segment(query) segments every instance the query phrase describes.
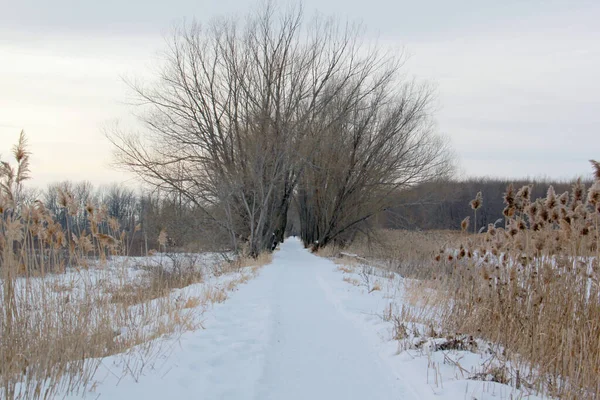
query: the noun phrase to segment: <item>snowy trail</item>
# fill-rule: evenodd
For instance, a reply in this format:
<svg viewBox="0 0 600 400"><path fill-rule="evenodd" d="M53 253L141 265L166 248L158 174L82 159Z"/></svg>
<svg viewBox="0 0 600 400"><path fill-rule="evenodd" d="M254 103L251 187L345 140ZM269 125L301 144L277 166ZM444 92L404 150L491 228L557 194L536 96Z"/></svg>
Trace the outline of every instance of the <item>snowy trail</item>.
<svg viewBox="0 0 600 400"><path fill-rule="evenodd" d="M344 284L331 261L310 254L297 239L288 239L275 255L273 263L263 268L258 277L241 286L225 303L215 306L205 322L206 329L185 334L174 348L169 358L147 370L137 381L130 377L119 379L111 373L111 358L106 359L97 375L100 382L85 398L116 399L147 398L212 399L361 399L411 399L422 398L407 390L404 384L383 361L359 328L337 303L328 281Z"/></svg>
<svg viewBox="0 0 600 400"><path fill-rule="evenodd" d="M288 240L276 255L272 267L264 273L274 284L270 302L273 308L270 345L267 350L264 369L258 387L257 399L332 399L336 398L353 399L408 399L407 394L399 381L377 355L377 351L369 346L368 341L332 301L326 282L321 275L331 273L333 265L330 261L315 256L306 251L297 240Z"/></svg>

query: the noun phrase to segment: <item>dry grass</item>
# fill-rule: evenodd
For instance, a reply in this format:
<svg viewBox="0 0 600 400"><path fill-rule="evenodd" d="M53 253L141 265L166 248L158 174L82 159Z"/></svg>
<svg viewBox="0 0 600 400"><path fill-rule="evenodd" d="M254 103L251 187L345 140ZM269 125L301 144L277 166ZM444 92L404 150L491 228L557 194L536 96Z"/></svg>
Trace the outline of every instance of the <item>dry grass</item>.
<svg viewBox="0 0 600 400"><path fill-rule="evenodd" d="M344 264L345 265L339 265L337 268L337 270L342 272L345 273L354 273L354 268ZM337 259L336 262L338 261Z"/></svg>
<svg viewBox="0 0 600 400"><path fill-rule="evenodd" d="M238 273L245 268L251 268L253 275L262 267L271 263L272 261L272 253L262 252L257 258L241 255L229 261L225 261L216 265L213 271L215 276L232 273Z"/></svg>
<svg viewBox="0 0 600 400"><path fill-rule="evenodd" d="M225 288L209 286L203 291L202 304L211 303L220 303L224 302L227 298L227 293Z"/></svg>
<svg viewBox="0 0 600 400"><path fill-rule="evenodd" d="M343 279L343 281L353 285L354 286L361 286L361 282L358 280L357 279L346 276L344 276Z"/></svg>
<svg viewBox="0 0 600 400"><path fill-rule="evenodd" d="M423 337L478 338L494 346L488 349L497 361L494 367L497 373L485 372L486 376L494 375L499 381L565 399L600 399L600 231L600 169L596 163L596 182L587 190L579 181L570 193L556 194L551 187L544 199L531 200L529 186L516 190L509 186L505 195L504 227L490 225L479 234L467 233L480 228L469 226L470 218L465 219L462 232L426 232L382 231L373 241L361 240L342 250L333 248L320 249L319 255L338 258L341 272L351 272L344 265L355 267L365 262L355 257L354 263L341 253L353 253L369 260L371 264L390 269L410 278L404 280L405 296L401 310L386 309L384 317L395 322L397 337L406 337L409 324L428 327L430 333L422 333ZM474 216L484 200L479 196L471 203ZM354 278L344 277L349 282Z"/></svg>
<svg viewBox="0 0 600 400"><path fill-rule="evenodd" d="M379 282L375 282L371 287L369 290L369 292L377 291L381 291L381 284L380 286Z"/></svg>
<svg viewBox="0 0 600 400"><path fill-rule="evenodd" d="M80 394L93 385L93 377L102 357L123 353L125 357L133 352L137 354L135 366L125 361L126 373L138 374L161 355L160 342L152 340L165 335L178 335L185 331L200 328L200 315L207 304L224 301L227 297L225 288L206 287L201 296L186 296L184 291L175 299L172 290L203 281L203 275L194 258L171 255L137 269L131 268L130 259L122 257L118 263L110 258L123 255L127 246L127 233L122 230L116 220L108 216L107 208L98 204L86 204L87 221L84 227L74 224L79 205L71 192L60 191L59 204L67 222L65 229L40 201L28 205L19 201L23 182L28 176L28 153L22 136L14 151L16 168L7 163L0 163L0 293L2 305L0 312L0 399L31 399L52 398L58 394Z"/></svg>
<svg viewBox="0 0 600 400"><path fill-rule="evenodd" d="M236 258L233 262L234 267L239 269L247 267L261 267L270 264L272 261L272 253L264 252L260 254L256 258L244 256Z"/></svg>
<svg viewBox="0 0 600 400"><path fill-rule="evenodd" d="M192 308L196 308L202 304L203 304L201 298L196 296L191 296L193 297L188 297L185 301L183 308L188 309Z"/></svg>
<svg viewBox="0 0 600 400"><path fill-rule="evenodd" d="M454 231L431 231L425 232L397 230L380 230L371 238L361 237L343 250L332 246L319 249L317 255L332 258L337 264L348 265L359 265L367 263L399 273L404 277L429 278L439 273L438 267L434 269L428 267L440 248L456 245L468 235Z"/></svg>
<svg viewBox="0 0 600 400"><path fill-rule="evenodd" d="M575 184L571 193L556 195L551 187L546 198L531 201L527 185L517 191L509 186L505 195L505 227L489 226L485 234L467 237L463 245L451 247L436 255L437 262L424 267L437 271L433 279L410 283L407 290L413 319L441 327L448 334L472 335L497 344L497 350L512 370L510 383L516 386L524 385L546 394L567 399L600 398L600 271L599 264L600 179L588 190L580 183Z"/></svg>

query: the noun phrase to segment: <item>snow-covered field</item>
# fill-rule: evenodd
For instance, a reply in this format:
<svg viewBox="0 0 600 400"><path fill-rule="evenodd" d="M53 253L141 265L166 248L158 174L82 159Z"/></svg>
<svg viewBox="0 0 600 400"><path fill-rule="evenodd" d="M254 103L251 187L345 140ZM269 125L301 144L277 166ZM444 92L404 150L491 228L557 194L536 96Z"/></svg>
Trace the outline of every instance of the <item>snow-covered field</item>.
<svg viewBox="0 0 600 400"><path fill-rule="evenodd" d="M464 399L537 398L498 383L469 379L471 369L474 373L485 356L465 351L435 351L428 345L412 350L403 350L404 346L394 338L394 324L384 317L385 310L402 306L402 279L397 277L362 276L361 271L342 273L332 261L310 254L297 239L287 240L275 254L273 263L263 268L257 277L238 287L225 302L215 305L203 314L203 329L185 333L177 340L161 339L171 350L145 367L142 374L137 376L122 376L123 363L129 362L122 356L105 357L95 376L96 384L85 398L118 399L325 399Z"/></svg>

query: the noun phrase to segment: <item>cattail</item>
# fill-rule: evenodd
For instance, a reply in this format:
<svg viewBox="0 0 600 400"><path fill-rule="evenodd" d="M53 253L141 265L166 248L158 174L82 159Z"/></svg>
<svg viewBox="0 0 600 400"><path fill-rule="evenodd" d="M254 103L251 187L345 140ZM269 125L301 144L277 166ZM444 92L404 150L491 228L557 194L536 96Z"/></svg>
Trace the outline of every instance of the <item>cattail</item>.
<svg viewBox="0 0 600 400"><path fill-rule="evenodd" d="M577 219L575 220L580 219L584 220L587 219L588 213L587 207L583 204L579 204L575 210L572 215L572 218Z"/></svg>
<svg viewBox="0 0 600 400"><path fill-rule="evenodd" d="M544 296L540 294L538 294L533 302L533 306L535 307L539 307L542 303L544 299Z"/></svg>
<svg viewBox="0 0 600 400"><path fill-rule="evenodd" d="M108 215L108 206L105 204L101 204L99 208L96 213L96 217L98 222L100 222L106 219Z"/></svg>
<svg viewBox="0 0 600 400"><path fill-rule="evenodd" d="M545 247L546 241L544 237L542 236L541 236L537 238L535 242L535 246L536 250L541 251Z"/></svg>
<svg viewBox="0 0 600 400"><path fill-rule="evenodd" d="M550 213L550 219L552 222L556 222L560 217L560 209L557 208L553 208Z"/></svg>
<svg viewBox="0 0 600 400"><path fill-rule="evenodd" d="M591 165L592 164L594 171L594 177L597 182L600 181L600 164L599 162L594 160L590 160Z"/></svg>
<svg viewBox="0 0 600 400"><path fill-rule="evenodd" d="M480 192L478 192L475 199L473 199L470 203L471 208L476 211L477 210L481 207L482 203L482 193Z"/></svg>
<svg viewBox="0 0 600 400"><path fill-rule="evenodd" d="M468 230L470 222L470 217L468 216L461 221L461 229L464 233L465 232Z"/></svg>
<svg viewBox="0 0 600 400"><path fill-rule="evenodd" d="M94 215L96 209L94 205L89 201L86 204L85 208L89 215L92 216Z"/></svg>
<svg viewBox="0 0 600 400"><path fill-rule="evenodd" d="M79 249L85 254L92 252L94 248L92 241L90 239L89 235L82 235L78 237L73 234L73 238L76 242Z"/></svg>
<svg viewBox="0 0 600 400"><path fill-rule="evenodd" d="M568 211L566 207L562 206L558 209L559 212L560 218L564 219L568 217Z"/></svg>
<svg viewBox="0 0 600 400"><path fill-rule="evenodd" d="M534 221L535 220L538 213L539 212L540 204L539 199L528 206L526 211L530 221Z"/></svg>
<svg viewBox="0 0 600 400"><path fill-rule="evenodd" d="M26 139L24 131L21 131L18 143L13 147L13 155L16 161L19 163L27 159L30 154L31 153L26 150L27 146L27 139Z"/></svg>
<svg viewBox="0 0 600 400"><path fill-rule="evenodd" d="M55 242L55 246L57 249L65 246L66 244L66 239L65 235L63 231L56 231L54 235Z"/></svg>
<svg viewBox="0 0 600 400"><path fill-rule="evenodd" d="M2 214L7 210L12 208L13 204L9 197L0 193L0 214Z"/></svg>
<svg viewBox="0 0 600 400"><path fill-rule="evenodd" d="M118 220L114 217L110 217L108 220L108 224L110 228L113 232L116 231L118 231L120 228L120 224Z"/></svg>
<svg viewBox="0 0 600 400"><path fill-rule="evenodd" d="M487 280L491 280L492 278L489 271L486 267L484 267L480 269L480 273L482 278L487 281Z"/></svg>
<svg viewBox="0 0 600 400"><path fill-rule="evenodd" d="M549 221L549 218L550 214L548 210L545 206L546 205L542 205L539 209L538 214L539 220L545 222Z"/></svg>
<svg viewBox="0 0 600 400"><path fill-rule="evenodd" d="M466 251L464 247L464 246L461 245L460 248L459 253L457 258L460 259L464 258L466 255Z"/></svg>
<svg viewBox="0 0 600 400"><path fill-rule="evenodd" d="M67 209L69 214L72 216L76 216L77 215L79 210L79 206L76 201L72 198Z"/></svg>
<svg viewBox="0 0 600 400"><path fill-rule="evenodd" d="M513 184L509 184L507 188L506 192L504 195L504 203L508 205L509 207L513 206L515 201L514 190Z"/></svg>
<svg viewBox="0 0 600 400"><path fill-rule="evenodd" d="M588 191L588 193L587 202L591 205L595 205L599 203L600 201L600 180L598 180L592 185Z"/></svg>
<svg viewBox="0 0 600 400"><path fill-rule="evenodd" d="M560 195L558 200L561 205L566 206L568 202L569 197L569 193L567 192L565 192Z"/></svg>
<svg viewBox="0 0 600 400"><path fill-rule="evenodd" d="M97 236L98 240L105 245L109 246L113 246L116 245L117 242L115 238L109 235L101 233L100 232Z"/></svg>
<svg viewBox="0 0 600 400"><path fill-rule="evenodd" d="M4 234L6 242L8 243L16 241L19 242L23 240L24 234L23 229L24 227L20 219L8 218L5 222L5 230Z"/></svg>
<svg viewBox="0 0 600 400"><path fill-rule="evenodd" d="M503 215L508 218L512 218L514 215L516 211L516 208L513 206L507 206L503 211Z"/></svg>
<svg viewBox="0 0 600 400"><path fill-rule="evenodd" d="M167 234L165 229L162 229L158 237L158 241L159 245L164 246L162 247L166 246L167 240Z"/></svg>
<svg viewBox="0 0 600 400"><path fill-rule="evenodd" d="M570 223L563 219L559 223L560 228L565 234L570 235L571 231L571 227Z"/></svg>
<svg viewBox="0 0 600 400"><path fill-rule="evenodd" d="M525 203L529 203L531 194L531 186L529 185L525 185L519 189L517 193L516 198L521 200Z"/></svg>
<svg viewBox="0 0 600 400"><path fill-rule="evenodd" d="M549 210L551 210L556 207L557 203L557 198L555 192L555 191L552 185L550 185L547 192L547 195L545 203L545 207Z"/></svg>
<svg viewBox="0 0 600 400"><path fill-rule="evenodd" d="M509 273L509 277L510 281L515 281L517 278L517 272L516 268L511 268Z"/></svg>
<svg viewBox="0 0 600 400"><path fill-rule="evenodd" d="M63 190L62 188L58 188L58 203L60 207L65 208L68 206L69 202L70 195L67 190Z"/></svg>
<svg viewBox="0 0 600 400"><path fill-rule="evenodd" d="M585 190L585 185L582 184L581 179L582 178L579 178L572 188L572 201L571 208L572 210L576 209L579 204L583 201L583 198Z"/></svg>

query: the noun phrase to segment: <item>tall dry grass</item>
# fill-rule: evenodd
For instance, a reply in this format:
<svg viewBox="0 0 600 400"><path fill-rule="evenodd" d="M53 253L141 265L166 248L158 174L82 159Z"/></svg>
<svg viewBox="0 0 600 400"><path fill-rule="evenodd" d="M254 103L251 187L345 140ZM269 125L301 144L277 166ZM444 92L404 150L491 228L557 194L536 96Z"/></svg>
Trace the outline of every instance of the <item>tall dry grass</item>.
<svg viewBox="0 0 600 400"><path fill-rule="evenodd" d="M115 354L136 352L136 364L124 363L127 373L138 374L160 353L158 337L197 328L202 308L191 306L200 304L193 299L173 298L169 295L172 289L179 288L201 281L203 277L194 261L176 266L173 260L136 269L132 268L130 257L120 257L118 263L109 259L114 256L124 255L128 237L115 219L109 217L105 207L95 204L86 204L89 230L73 225L68 217L65 230L39 201L26 205L20 200L24 181L29 178L29 155L25 138L22 133L13 151L15 166L5 161L0 164L0 285L1 304L0 317L0 397L8 399L28 399L51 398L58 393L81 393L93 383L93 377L102 357ZM69 191L60 191L60 206L69 217L78 213L77 199ZM218 301L215 296L206 296L205 302ZM159 238L159 245L164 245L164 238Z"/></svg>
<svg viewBox="0 0 600 400"><path fill-rule="evenodd" d="M354 258L347 255L356 255L360 257L359 262L377 266L398 273L402 276L412 278L429 279L440 274L439 267L431 268L431 262L438 253L440 248L456 246L469 235L454 231L424 231L390 230L378 230L369 237L361 236L344 248L339 248L333 245L319 249L318 255L325 257L337 257Z"/></svg>
<svg viewBox="0 0 600 400"><path fill-rule="evenodd" d="M462 245L445 249L436 256L437 267L430 263L428 268L439 271L437 277L412 287L422 293L421 284L434 289L438 295L434 305L435 313L425 312L432 325L441 326L447 334L472 335L497 344L503 357L514 369L512 384L531 388L559 398L572 399L600 399L600 253L600 166L594 162L596 181L588 190L579 180L573 187L571 193L556 194L551 186L545 198L531 199L529 185L518 189L509 186L504 196L504 227L488 226L485 233L469 236ZM469 229L467 219L463 225L465 232Z"/></svg>
<svg viewBox="0 0 600 400"><path fill-rule="evenodd" d="M480 338L491 344L495 355L505 363L506 383L565 399L600 399L600 164L593 161L595 181L588 189L579 180L569 192L557 194L551 186L545 198L531 199L531 186L508 187L504 196L504 218L486 227L473 226L470 222L485 201L479 193L470 204L474 214L462 220L462 232L438 232L381 231L374 240L360 239L344 249L328 248L320 250L319 255L333 257L353 253L365 258L361 261L393 270L405 277L417 278L403 281L406 288L406 306L397 318L401 325L409 321L422 323L436 331L436 336Z"/></svg>

